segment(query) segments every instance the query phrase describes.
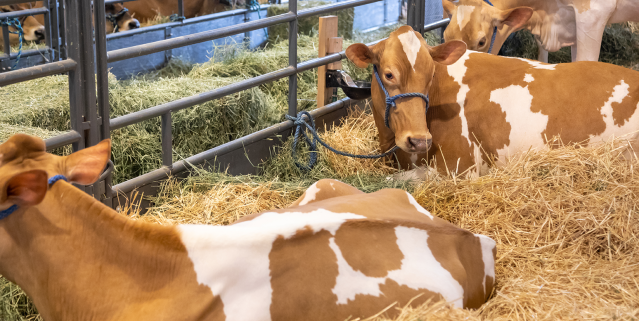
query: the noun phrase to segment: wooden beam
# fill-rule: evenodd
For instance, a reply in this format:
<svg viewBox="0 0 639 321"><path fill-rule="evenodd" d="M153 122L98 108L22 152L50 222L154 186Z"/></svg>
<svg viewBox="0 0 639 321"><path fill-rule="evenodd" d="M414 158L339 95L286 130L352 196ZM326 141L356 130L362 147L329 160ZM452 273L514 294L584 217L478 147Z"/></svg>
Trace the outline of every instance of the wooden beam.
<svg viewBox="0 0 639 321"><path fill-rule="evenodd" d="M337 37L338 25L338 16L326 16L319 18L318 58L326 56L328 49L328 39L331 38ZM326 88L326 74L327 66L320 66L318 70L317 105L318 108L326 105L333 93L332 89Z"/></svg>

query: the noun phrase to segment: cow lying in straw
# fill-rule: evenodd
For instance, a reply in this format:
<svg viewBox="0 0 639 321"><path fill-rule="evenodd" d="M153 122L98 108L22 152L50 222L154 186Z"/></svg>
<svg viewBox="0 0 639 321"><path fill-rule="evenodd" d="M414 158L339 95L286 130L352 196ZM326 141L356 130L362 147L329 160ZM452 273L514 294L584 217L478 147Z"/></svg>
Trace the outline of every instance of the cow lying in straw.
<svg viewBox="0 0 639 321"><path fill-rule="evenodd" d="M98 178L109 157L111 144L108 140L65 157L48 154L41 139L18 133L0 146L0 274L20 285L31 298L45 320L343 320L349 317L368 317L396 302L400 305L424 303L427 299L444 299L459 307L478 308L490 296L494 283L495 241L485 236L472 234L430 214L405 191L390 189L368 194L335 180L321 180L313 185L289 208L251 215L230 226L210 226L192 225L164 226L132 220L117 213L65 181L90 184Z"/></svg>
<svg viewBox="0 0 639 321"><path fill-rule="evenodd" d="M470 51L460 54L443 45L429 49L421 36L405 25L392 33L389 38L370 48L363 44L352 44L346 51L347 57L360 67L375 64L382 83L391 96L403 93L419 93L430 96L430 109L421 97L398 98L385 116L387 103L385 94L373 75L372 87L373 113L379 133L381 149L388 150L396 144L402 149L396 152L396 159L402 168L421 165L434 159L440 170L477 175L487 171L489 165L505 161L508 155L535 147L543 147L549 139L559 135L564 143L577 143L588 144L631 133L628 138L634 145L637 141L639 126L639 72L606 63L586 62L552 65L524 59L503 57ZM453 52L441 64L442 52Z"/></svg>

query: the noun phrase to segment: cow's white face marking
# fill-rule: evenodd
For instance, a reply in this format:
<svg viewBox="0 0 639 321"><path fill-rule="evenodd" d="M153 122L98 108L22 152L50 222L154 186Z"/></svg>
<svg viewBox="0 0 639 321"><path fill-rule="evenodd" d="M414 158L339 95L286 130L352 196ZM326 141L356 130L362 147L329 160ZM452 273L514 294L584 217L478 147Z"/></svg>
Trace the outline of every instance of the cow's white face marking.
<svg viewBox="0 0 639 321"><path fill-rule="evenodd" d="M333 292L338 296L337 304L346 304L350 300L354 300L357 294L363 294L377 296L382 295L379 285L385 283L387 279L393 280L400 285L404 285L416 290L422 289L441 294L446 301L453 302L455 306L462 308L464 291L462 287L453 277L449 271L442 267L440 263L436 260L427 242L429 235L425 230L399 226L394 229L397 237L397 244L404 256L400 269L389 271L386 277L369 277L358 271L354 271L343 257L341 251L331 237L330 245L337 257L339 274ZM428 277L415 277L424 275Z"/></svg>
<svg viewBox="0 0 639 321"><path fill-rule="evenodd" d="M333 234L348 219L364 219L364 216L350 213L335 213L322 208L308 213L290 212L280 214L272 212L265 213L252 220L228 226L181 225L177 227L180 232L182 241L194 266L198 282L209 287L215 296L220 296L223 303L226 320L270 320L270 310L272 291L270 283L270 269L269 256L273 243L278 236L289 238L302 228L310 228L314 231L326 230Z"/></svg>
<svg viewBox="0 0 639 321"><path fill-rule="evenodd" d="M421 42L418 38L413 31L408 31L398 36L408 60L412 67L413 71L415 71L415 66L417 55L422 46Z"/></svg>
<svg viewBox="0 0 639 321"><path fill-rule="evenodd" d="M528 149L530 146L539 147L546 145L541 134L547 126L548 120L548 116L544 115L540 112L535 113L531 111L532 101L533 97L530 92L527 86L523 87L516 85L512 85L505 88L494 90L490 96L490 101L499 104L506 115L506 121L511 125L511 129L509 137L510 145L497 151L501 161L504 161L511 151L514 152Z"/></svg>
<svg viewBox="0 0 639 321"><path fill-rule="evenodd" d="M484 264L484 274L483 283L484 293L486 296L486 279L488 276L492 277L494 283L495 277L495 263L493 254L493 250L496 246L496 242L492 239L484 235L478 234L474 235L479 238L481 246L482 255L482 259Z"/></svg>
<svg viewBox="0 0 639 321"><path fill-rule="evenodd" d="M611 96L601 109L601 113L606 126L606 127L603 133L595 137L600 138L607 141L613 134L617 137L624 136L631 132L635 132L631 135L636 136L639 134L634 131L639 127L639 105L629 120L625 122L623 126L615 125L614 121L612 103L621 103L629 94L629 90L630 86L622 79L620 83L613 88L613 92ZM624 138L632 138L627 136Z"/></svg>
<svg viewBox="0 0 639 321"><path fill-rule="evenodd" d="M305 205L314 200L315 200L317 194L320 190L317 186L317 182L316 182L310 186L305 192L305 194L304 198L299 204L299 206Z"/></svg>
<svg viewBox="0 0 639 321"><path fill-rule="evenodd" d="M473 11L477 8L475 6L467 5L461 5L457 7L457 11L456 16L460 31L466 26L471 19Z"/></svg>
<svg viewBox="0 0 639 321"><path fill-rule="evenodd" d="M429 212L420 205L410 193L406 192L410 204L414 206L415 206L416 210L420 212L421 213L426 215L432 219L434 219L431 213Z"/></svg>
<svg viewBox="0 0 639 321"><path fill-rule="evenodd" d="M470 90L468 84L463 84L463 79L465 75L467 70L467 66L465 64L466 60L468 60L471 53L478 53L474 51L468 50L465 53L458 61L451 65L447 66L447 71L448 73L460 87L459 91L457 94L457 102L461 108L460 113L462 124L462 136L466 138L470 146L471 144L469 137L469 133L467 120L465 116L464 109L467 94Z"/></svg>
<svg viewBox="0 0 639 321"><path fill-rule="evenodd" d="M528 83L530 83L534 81L534 77L530 74L526 74L524 78L524 81Z"/></svg>

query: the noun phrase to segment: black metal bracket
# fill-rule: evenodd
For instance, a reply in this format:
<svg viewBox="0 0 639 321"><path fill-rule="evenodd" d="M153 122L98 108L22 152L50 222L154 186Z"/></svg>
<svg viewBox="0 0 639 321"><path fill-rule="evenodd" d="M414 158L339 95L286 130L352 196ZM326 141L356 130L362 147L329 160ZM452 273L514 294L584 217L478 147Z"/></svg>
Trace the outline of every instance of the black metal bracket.
<svg viewBox="0 0 639 321"><path fill-rule="evenodd" d="M326 87L337 87L341 88L348 97L355 100L362 100L371 97L371 86L370 82L358 81L353 81L351 77L345 71L339 70L327 70L326 75Z"/></svg>

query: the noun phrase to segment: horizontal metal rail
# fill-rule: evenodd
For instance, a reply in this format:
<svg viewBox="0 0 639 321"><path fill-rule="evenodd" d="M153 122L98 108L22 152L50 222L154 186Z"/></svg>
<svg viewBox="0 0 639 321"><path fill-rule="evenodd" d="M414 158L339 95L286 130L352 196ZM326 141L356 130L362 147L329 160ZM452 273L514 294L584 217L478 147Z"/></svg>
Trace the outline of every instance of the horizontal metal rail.
<svg viewBox="0 0 639 321"><path fill-rule="evenodd" d="M47 150L50 150L61 147L80 141L82 137L79 133L75 131L71 131L45 140Z"/></svg>
<svg viewBox="0 0 639 321"><path fill-rule="evenodd" d="M41 7L39 8L21 10L17 11L5 12L0 13L0 20L6 19L9 18L17 18L27 16L43 14L47 13L49 11L48 8Z"/></svg>
<svg viewBox="0 0 639 321"><path fill-rule="evenodd" d="M450 23L450 19L448 18L432 23L424 25L425 31L429 31L435 29L445 27Z"/></svg>
<svg viewBox="0 0 639 321"><path fill-rule="evenodd" d="M33 79L58 74L65 73L75 69L77 64L74 60L68 59L42 65L30 67L4 73L0 73L0 86L3 86L17 83Z"/></svg>
<svg viewBox="0 0 639 321"><path fill-rule="evenodd" d="M190 35L173 38L111 51L107 53L107 60L109 63L155 53L217 39L268 27L274 25L291 21L295 19L296 15L292 11L284 14L239 24L232 26L197 33ZM299 11L296 17L301 18L326 13L380 1L383 0L351 0Z"/></svg>
<svg viewBox="0 0 639 321"><path fill-rule="evenodd" d="M31 49L22 51L21 56L22 58L41 55L43 56L49 53L49 50L52 48L46 47L41 47L43 48ZM11 58L16 58L18 55L18 53L14 52L15 53L11 53ZM1 56L0 54L0 59L7 59L7 55L6 54L2 54Z"/></svg>
<svg viewBox="0 0 639 321"><path fill-rule="evenodd" d="M29 0L0 0L0 6L4 6L8 5L24 3L29 3Z"/></svg>
<svg viewBox="0 0 639 321"><path fill-rule="evenodd" d="M167 28L171 28L179 26L185 26L213 20L216 20L233 16L244 16L249 9L237 9L191 18L176 22L171 22L150 26L113 33L107 35L107 40L110 40L118 38L129 37L138 34L146 33L151 31L164 30ZM267 9L271 5L261 5L261 10Z"/></svg>
<svg viewBox="0 0 639 321"><path fill-rule="evenodd" d="M182 160L175 163L170 167L165 166L161 168L137 177L114 186L113 187L113 192L122 194L130 192L134 190L138 187L150 182L157 181L167 178L167 176L183 171L193 167L190 165L199 165L207 160L215 158L215 156L224 154L241 148L252 143L265 139L293 127L293 121L285 121L240 138ZM316 109L310 112L314 119L337 110L344 107L350 101L349 97Z"/></svg>
<svg viewBox="0 0 639 321"><path fill-rule="evenodd" d="M272 25L291 21L295 19L295 14L289 12L281 15L239 24L227 27L197 33L190 35L178 37L130 47L107 52L107 60L109 63L150 54L155 53L217 39L254 30L261 29Z"/></svg>
<svg viewBox="0 0 639 321"><path fill-rule="evenodd" d="M115 118L110 120L110 126L111 130L117 129L159 116L170 112L179 110L190 107L215 99L254 87L259 85L295 74L296 70L292 67L288 67L256 77L248 79L226 86L196 95L180 99Z"/></svg>

